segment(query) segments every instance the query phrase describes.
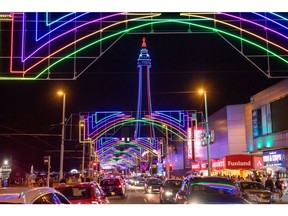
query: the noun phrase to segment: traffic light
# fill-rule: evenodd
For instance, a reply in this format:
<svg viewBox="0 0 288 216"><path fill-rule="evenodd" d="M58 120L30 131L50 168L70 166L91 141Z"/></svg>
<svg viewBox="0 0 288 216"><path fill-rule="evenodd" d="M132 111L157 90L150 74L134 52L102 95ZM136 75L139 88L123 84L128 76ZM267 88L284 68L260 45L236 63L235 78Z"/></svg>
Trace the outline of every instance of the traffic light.
<svg viewBox="0 0 288 216"><path fill-rule="evenodd" d="M169 171L172 171L173 169L171 162L169 165Z"/></svg>
<svg viewBox="0 0 288 216"><path fill-rule="evenodd" d="M97 170L97 163L95 162L94 161L92 165L93 169L93 170Z"/></svg>
<svg viewBox="0 0 288 216"><path fill-rule="evenodd" d="M166 164L163 164L163 171L166 171Z"/></svg>

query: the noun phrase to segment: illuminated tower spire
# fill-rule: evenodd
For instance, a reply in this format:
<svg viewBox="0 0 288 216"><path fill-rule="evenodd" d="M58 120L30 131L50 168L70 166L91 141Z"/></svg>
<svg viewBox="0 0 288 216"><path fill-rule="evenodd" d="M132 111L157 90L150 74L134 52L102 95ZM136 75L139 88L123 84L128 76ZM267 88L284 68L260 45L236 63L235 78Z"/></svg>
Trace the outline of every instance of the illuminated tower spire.
<svg viewBox="0 0 288 216"><path fill-rule="evenodd" d="M137 62L137 66L139 74L138 89L138 94L137 115L137 120L139 120L146 115L150 115L152 111L151 95L150 88L150 76L151 60L148 51L146 43L146 39L147 38L143 37L142 42L142 44L139 57ZM154 137L154 128L153 130L151 126L148 133L150 134L145 133L145 129L142 127L141 129L141 123L138 122L136 125L134 137L137 138L144 135L144 132L145 136Z"/></svg>

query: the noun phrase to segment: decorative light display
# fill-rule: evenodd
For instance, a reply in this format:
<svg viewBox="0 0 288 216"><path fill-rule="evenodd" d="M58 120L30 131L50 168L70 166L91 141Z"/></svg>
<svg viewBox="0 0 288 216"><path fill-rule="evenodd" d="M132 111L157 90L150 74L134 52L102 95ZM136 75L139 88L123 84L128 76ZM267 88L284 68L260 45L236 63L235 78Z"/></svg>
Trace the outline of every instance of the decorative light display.
<svg viewBox="0 0 288 216"><path fill-rule="evenodd" d="M10 52L2 52L0 58L1 63L0 72L0 79L19 80L52 79L77 79L94 61L90 61L86 66L79 66L80 59L96 59L116 41L120 37L130 32L150 32L153 25L153 34L162 31L156 27L169 23L170 29L165 33L174 32L173 26L177 25L180 29L181 33L203 33L211 32L221 37L236 49L262 72L269 76L273 76L273 68L276 71L286 68L288 62L287 57L287 53L288 49L287 44L287 13L270 13L266 12L260 13L245 12L241 13L226 13L222 12L208 13L181 13L177 15L166 13L129 13L125 12L113 13L69 13L21 12L16 13L11 12L7 17L1 26L0 35L9 32L11 37L10 44ZM255 58L261 59L269 61L268 68L263 69L256 63ZM84 54L94 47L99 48L99 54L94 56L88 56ZM65 76L59 72L63 65L67 66L67 71L73 71L72 74L65 73ZM253 55L246 51L245 47L253 48ZM10 31L2 31L8 22ZM77 67L73 69L68 67L72 61ZM8 62L9 68L5 67ZM287 75L282 73L283 78ZM7 46L7 40L5 46Z"/></svg>

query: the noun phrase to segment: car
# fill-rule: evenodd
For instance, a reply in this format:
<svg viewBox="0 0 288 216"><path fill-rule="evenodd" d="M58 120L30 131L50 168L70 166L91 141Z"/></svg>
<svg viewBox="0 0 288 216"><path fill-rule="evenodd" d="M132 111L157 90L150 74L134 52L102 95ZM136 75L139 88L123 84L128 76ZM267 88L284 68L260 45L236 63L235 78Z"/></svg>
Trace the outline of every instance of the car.
<svg viewBox="0 0 288 216"><path fill-rule="evenodd" d="M263 204L268 203L266 204L276 203L276 197L274 193L267 189L265 187L262 183L254 181L242 180L239 181L234 183L239 187L241 194L241 196L246 199L253 203L259 203Z"/></svg>
<svg viewBox="0 0 288 216"><path fill-rule="evenodd" d="M144 186L145 184L145 178L141 177L136 177L138 178L135 178L134 182L134 186Z"/></svg>
<svg viewBox="0 0 288 216"><path fill-rule="evenodd" d="M65 184L59 184L54 188L66 196L72 204L108 204L110 203L105 193L104 192L96 182L83 182L85 183Z"/></svg>
<svg viewBox="0 0 288 216"><path fill-rule="evenodd" d="M190 175L183 180L181 187L176 194L175 201L176 204L247 204L252 203L244 198L240 196L240 191L234 183L229 179L225 177L215 176L198 176Z"/></svg>
<svg viewBox="0 0 288 216"><path fill-rule="evenodd" d="M160 203L163 204L168 203L172 204L176 202L175 201L176 194L179 190L182 184L183 180L173 179L167 179L161 187L160 190Z"/></svg>
<svg viewBox="0 0 288 216"><path fill-rule="evenodd" d="M105 178L107 179L102 179L100 183L100 186L105 193L108 197L111 196L119 196L123 198L124 198L126 193L126 188L124 183L123 185L119 178Z"/></svg>
<svg viewBox="0 0 288 216"><path fill-rule="evenodd" d="M162 181L160 179L156 178L148 178L145 183L144 188L144 192L147 193L160 192L160 188L162 185Z"/></svg>
<svg viewBox="0 0 288 216"><path fill-rule="evenodd" d="M33 187L35 188L27 187L15 187L11 188L6 187L8 188L0 188L0 203L3 204L71 204L69 200L60 192L50 187Z"/></svg>

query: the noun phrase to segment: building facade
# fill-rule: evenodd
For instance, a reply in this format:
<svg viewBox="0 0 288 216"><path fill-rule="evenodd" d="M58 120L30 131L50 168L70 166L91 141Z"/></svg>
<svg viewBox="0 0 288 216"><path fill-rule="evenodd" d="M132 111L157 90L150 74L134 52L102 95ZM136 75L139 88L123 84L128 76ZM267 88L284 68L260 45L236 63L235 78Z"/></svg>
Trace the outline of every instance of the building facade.
<svg viewBox="0 0 288 216"><path fill-rule="evenodd" d="M214 131L215 141L210 147L210 153L212 173L217 174L220 170L223 175L228 169L224 162L229 157L234 156L240 160L237 162L242 163L240 159L239 155L251 155L251 166L247 168L247 172L243 172L243 168L235 172L230 173L245 175L249 172L253 171L262 172L269 174L276 175L282 178L288 177L287 171L288 161L288 78L252 96L249 103L245 104L231 105L226 106L209 116L209 129ZM197 144L194 150L200 152L201 157L192 164L192 169L205 173L207 169L207 147L197 147Z"/></svg>

